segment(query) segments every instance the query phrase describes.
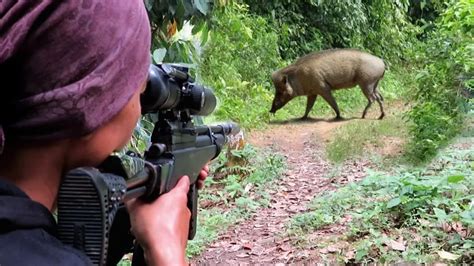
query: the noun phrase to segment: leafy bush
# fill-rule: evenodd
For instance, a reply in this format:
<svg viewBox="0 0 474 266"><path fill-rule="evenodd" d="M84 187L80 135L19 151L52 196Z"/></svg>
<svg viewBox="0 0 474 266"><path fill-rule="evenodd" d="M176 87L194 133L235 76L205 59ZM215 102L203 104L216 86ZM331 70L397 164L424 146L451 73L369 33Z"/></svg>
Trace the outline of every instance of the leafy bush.
<svg viewBox="0 0 474 266"><path fill-rule="evenodd" d="M278 54L277 41L278 37L275 31L264 18L249 14L246 6L241 4L233 3L215 10L211 23L213 30L208 44L205 48L202 61L200 62L199 73L204 82L214 88L220 102L216 113L217 119L232 119L245 127L249 126L254 127L268 119L271 102L271 90L270 75L276 69L284 64Z"/></svg>
<svg viewBox="0 0 474 266"><path fill-rule="evenodd" d="M408 113L408 117L413 123L410 130L412 135L411 148L412 157L419 161L424 161L434 156L438 148L444 145L457 134L462 126L462 114L469 106L465 98L461 97L462 93L471 98L474 87L474 45L472 44L474 28L474 2L468 0L452 1L452 5L447 8L437 23L437 28L430 36L429 40L418 49L426 51L419 60L426 66L417 76L418 86L415 92L415 103L412 110Z"/></svg>
<svg viewBox="0 0 474 266"><path fill-rule="evenodd" d="M354 0L342 1L309 0L299 1L273 1L243 0L250 5L252 12L266 17L273 22L275 28L279 29L279 47L282 57L286 59L294 59L310 52L330 48L339 48L346 47L367 49L378 55L395 61L404 56L406 48L411 44L410 39L413 28L408 19L406 11L410 2L406 0L393 1L389 0L371 1Z"/></svg>
<svg viewBox="0 0 474 266"><path fill-rule="evenodd" d="M197 1L193 0L144 0L150 21L152 33L152 52L155 63L168 62L181 62L192 63L192 57L195 52L193 42L175 37L176 33L183 29L185 25L193 24L193 34L200 32L207 34L207 23L214 5L214 0L201 0Z"/></svg>

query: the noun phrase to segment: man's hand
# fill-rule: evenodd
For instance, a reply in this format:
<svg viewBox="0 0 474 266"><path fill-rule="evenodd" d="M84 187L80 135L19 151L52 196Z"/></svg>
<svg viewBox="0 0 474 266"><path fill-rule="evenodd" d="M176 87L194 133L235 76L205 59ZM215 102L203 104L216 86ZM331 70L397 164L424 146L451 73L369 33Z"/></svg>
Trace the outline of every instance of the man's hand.
<svg viewBox="0 0 474 266"><path fill-rule="evenodd" d="M187 195L190 185L189 177L183 176L172 190L164 194L151 203L142 201L139 199L130 200L127 204L127 208L130 215L131 225L132 232L144 250L146 260L148 265L187 265L185 258L185 252L189 228L189 223L191 214L187 206ZM200 172L197 182L197 187L200 189L204 187L204 182L209 174L209 167L207 163Z"/></svg>
<svg viewBox="0 0 474 266"><path fill-rule="evenodd" d="M151 203L144 202L138 199L132 200L126 204L130 216L132 232L144 250L146 260L148 265L187 265L185 258L185 249L186 249L190 217L190 212L187 206L187 195L190 185L189 177L185 176L180 179L175 187L169 192L164 194Z"/></svg>
<svg viewBox="0 0 474 266"><path fill-rule="evenodd" d="M204 183L209 174L209 166L207 163L202 169L200 172L197 182L197 187L198 189L202 189L204 187Z"/></svg>

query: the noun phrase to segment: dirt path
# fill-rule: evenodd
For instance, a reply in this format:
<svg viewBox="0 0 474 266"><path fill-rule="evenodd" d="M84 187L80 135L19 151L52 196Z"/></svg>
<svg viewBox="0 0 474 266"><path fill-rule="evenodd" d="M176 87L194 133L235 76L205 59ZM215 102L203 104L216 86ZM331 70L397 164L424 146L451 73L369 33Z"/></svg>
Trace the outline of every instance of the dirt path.
<svg viewBox="0 0 474 266"><path fill-rule="evenodd" d="M307 261L318 262L318 250L299 250L291 245L292 241L283 235L290 219L296 214L307 211L307 204L317 195L324 191L333 189L338 185L364 178L364 169L368 163L354 162L347 165L335 174L331 176L334 172L331 165L324 158L324 144L330 137L332 130L350 121L331 122L310 120L302 122L294 120L290 123L276 124L271 125L269 130L251 133L247 140L257 147L269 147L276 152L283 154L287 157L287 171L275 190L268 191L272 198L269 207L261 209L246 221L230 228L225 232L199 257L193 260L193 264L199 265L203 264L210 265L267 264L287 263L301 261ZM328 229L330 234L336 234L340 228L335 227Z"/></svg>

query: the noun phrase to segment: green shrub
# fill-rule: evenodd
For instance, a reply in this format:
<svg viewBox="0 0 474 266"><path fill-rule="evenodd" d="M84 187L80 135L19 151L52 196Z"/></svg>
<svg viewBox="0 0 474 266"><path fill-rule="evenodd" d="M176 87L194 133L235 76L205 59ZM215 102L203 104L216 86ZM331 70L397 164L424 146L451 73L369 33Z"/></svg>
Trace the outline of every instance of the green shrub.
<svg viewBox="0 0 474 266"><path fill-rule="evenodd" d="M249 5L253 13L267 17L279 31L279 49L283 58L292 60L305 54L322 49L347 47L354 48L363 48L391 61L397 61L404 57L407 49L411 44L414 36L414 27L409 21L406 11L409 5L409 0L402 0L394 1L390 0L368 1L357 0L335 1L320 0L284 1L273 1L243 0Z"/></svg>
<svg viewBox="0 0 474 266"><path fill-rule="evenodd" d="M410 129L412 136L411 145L411 154L413 158L421 162L433 157L439 147L444 145L459 132L462 127L462 118L463 114L469 106L466 99L460 96L464 94L472 95L474 80L474 46L472 42L474 29L474 2L467 0L452 1L452 5L447 8L437 23L437 29L431 33L429 40L419 48L425 51L419 59L425 66L421 72L417 75L418 85L414 93L415 103L412 110L408 113L408 117L413 123Z"/></svg>
<svg viewBox="0 0 474 266"><path fill-rule="evenodd" d="M269 111L271 103L273 86L270 79L271 73L285 63L279 58L277 43L278 37L275 29L270 26L264 18L249 14L246 5L232 3L215 10L212 20L212 30L208 45L204 48L203 58L200 64L199 73L204 82L214 88L220 101L216 114L217 119L232 119L245 127L249 126L254 127L261 125L269 119Z"/></svg>

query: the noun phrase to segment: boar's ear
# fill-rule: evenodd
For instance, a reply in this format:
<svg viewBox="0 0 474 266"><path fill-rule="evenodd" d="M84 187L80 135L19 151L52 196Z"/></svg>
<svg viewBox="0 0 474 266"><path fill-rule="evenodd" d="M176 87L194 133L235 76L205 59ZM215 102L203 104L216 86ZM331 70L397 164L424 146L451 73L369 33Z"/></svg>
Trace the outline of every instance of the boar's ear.
<svg viewBox="0 0 474 266"><path fill-rule="evenodd" d="M288 81L288 75L283 75L282 80L283 83L285 87L288 94L291 95L293 94L293 89Z"/></svg>

